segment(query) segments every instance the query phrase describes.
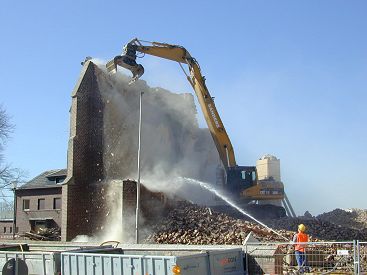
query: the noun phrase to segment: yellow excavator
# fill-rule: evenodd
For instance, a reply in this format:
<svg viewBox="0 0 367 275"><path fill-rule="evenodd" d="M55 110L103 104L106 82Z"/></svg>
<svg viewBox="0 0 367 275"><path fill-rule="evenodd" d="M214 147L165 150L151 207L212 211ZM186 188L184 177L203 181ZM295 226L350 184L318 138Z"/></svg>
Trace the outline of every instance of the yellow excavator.
<svg viewBox="0 0 367 275"><path fill-rule="evenodd" d="M273 181L259 181L257 175L257 171L255 166L238 166L236 162L233 148L231 142L216 108L213 98L210 94L205 83L205 78L201 73L200 67L197 61L189 53L184 47L177 45L139 40L136 38L127 43L123 48L123 54L117 56L106 64L107 70L110 74L117 71L117 66L120 66L131 71L133 75L131 82L132 83L141 77L144 72L144 67L136 62L139 53L143 55L146 54L178 62L195 92L197 97L206 121L224 167L225 175L222 186L224 190L231 194L236 201L242 203L246 203L253 201L284 200L284 187L281 182ZM182 64L187 64L189 73L186 72Z"/></svg>

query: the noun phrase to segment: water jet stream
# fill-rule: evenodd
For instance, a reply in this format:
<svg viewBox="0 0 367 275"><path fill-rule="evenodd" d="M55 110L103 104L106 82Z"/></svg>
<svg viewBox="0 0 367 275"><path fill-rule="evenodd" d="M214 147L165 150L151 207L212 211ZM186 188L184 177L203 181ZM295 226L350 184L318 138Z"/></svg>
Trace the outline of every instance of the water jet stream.
<svg viewBox="0 0 367 275"><path fill-rule="evenodd" d="M194 179L184 177L180 177L180 179L185 181L189 183L199 185L219 197L227 203L232 207L239 211L241 213L247 216L256 222L277 235L286 240L289 241L288 239L273 229L269 227L246 212L238 206L236 204L223 194L222 194L217 190L207 183Z"/></svg>

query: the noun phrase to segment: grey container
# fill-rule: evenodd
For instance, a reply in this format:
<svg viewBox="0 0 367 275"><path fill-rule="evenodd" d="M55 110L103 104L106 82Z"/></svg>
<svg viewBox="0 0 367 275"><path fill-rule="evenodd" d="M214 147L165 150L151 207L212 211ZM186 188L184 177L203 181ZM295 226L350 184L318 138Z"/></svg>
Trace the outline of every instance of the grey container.
<svg viewBox="0 0 367 275"><path fill-rule="evenodd" d="M98 274L109 275L169 275L174 274L172 270L173 266L179 266L181 270L180 275L244 275L243 258L243 254L241 249L231 249L229 250L217 250L201 252L179 251L141 251L142 255L132 255L125 253L132 253L132 251L124 251L125 254L101 254L63 252L61 255L61 274L66 275L100 275ZM179 255L171 255L176 253Z"/></svg>
<svg viewBox="0 0 367 275"><path fill-rule="evenodd" d="M54 275L59 274L61 268L60 265L60 253L44 252L12 252L0 251L0 274L3 275L11 274L20 275Z"/></svg>

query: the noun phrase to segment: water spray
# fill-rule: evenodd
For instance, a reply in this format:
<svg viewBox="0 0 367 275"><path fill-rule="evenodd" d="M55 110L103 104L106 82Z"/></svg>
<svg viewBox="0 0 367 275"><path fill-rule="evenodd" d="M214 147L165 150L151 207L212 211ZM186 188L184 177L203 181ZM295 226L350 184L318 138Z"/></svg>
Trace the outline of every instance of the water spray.
<svg viewBox="0 0 367 275"><path fill-rule="evenodd" d="M232 207L234 208L257 223L261 225L270 231L274 233L284 239L288 242L290 240L285 237L273 229L269 227L246 212L238 206L236 204L223 194L222 194L217 190L210 185L210 184L197 180L189 178L183 177L179 177L179 179L183 180L189 183L199 185L219 197Z"/></svg>

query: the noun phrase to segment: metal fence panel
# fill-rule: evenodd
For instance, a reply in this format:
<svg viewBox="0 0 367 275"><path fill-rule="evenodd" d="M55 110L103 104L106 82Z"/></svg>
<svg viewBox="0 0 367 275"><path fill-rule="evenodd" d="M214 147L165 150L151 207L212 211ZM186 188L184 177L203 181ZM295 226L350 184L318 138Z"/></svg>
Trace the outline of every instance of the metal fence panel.
<svg viewBox="0 0 367 275"><path fill-rule="evenodd" d="M365 275L367 274L367 242L357 242L358 246L359 264L359 269L358 274L362 274Z"/></svg>
<svg viewBox="0 0 367 275"><path fill-rule="evenodd" d="M43 275L56 274L60 271L60 253L44 252L20 252L0 251L0 274L18 274L16 275L31 274Z"/></svg>
<svg viewBox="0 0 367 275"><path fill-rule="evenodd" d="M320 242L316 243L307 243L304 254L306 261L300 267L297 263L294 248L295 244L285 243L261 244L249 244L245 245L246 258L245 261L247 274L255 275L272 274L292 275L299 274L303 271L308 273L315 274L358 274L355 267L356 259L356 251L354 242Z"/></svg>

